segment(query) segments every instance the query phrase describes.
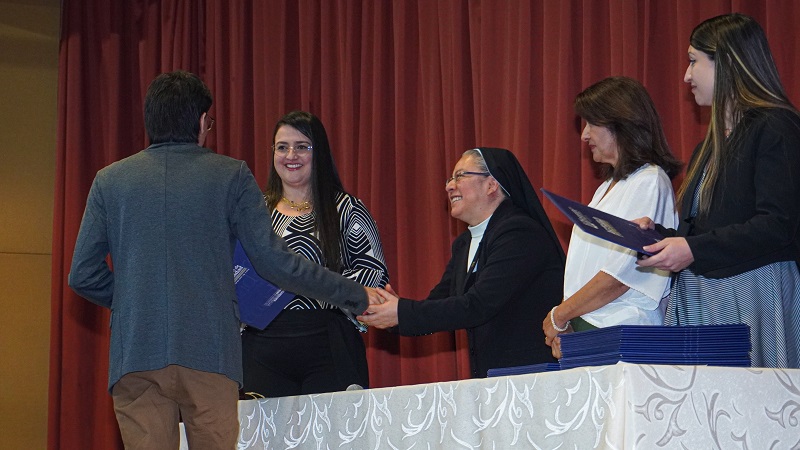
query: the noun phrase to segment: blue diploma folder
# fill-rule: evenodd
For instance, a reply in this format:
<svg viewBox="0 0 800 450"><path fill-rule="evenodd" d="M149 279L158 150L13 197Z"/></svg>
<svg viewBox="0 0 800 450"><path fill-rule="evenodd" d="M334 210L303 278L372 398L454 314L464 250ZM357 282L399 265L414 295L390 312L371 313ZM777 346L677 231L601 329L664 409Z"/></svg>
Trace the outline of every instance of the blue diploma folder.
<svg viewBox="0 0 800 450"><path fill-rule="evenodd" d="M587 206L545 190L541 189L544 195L553 202L558 209L570 220L582 230L587 233L602 239L636 251L645 255L653 255L653 253L645 251L643 247L657 242L663 239L662 235L655 230L643 230L636 224L630 221Z"/></svg>
<svg viewBox="0 0 800 450"><path fill-rule="evenodd" d="M240 321L250 326L263 330L284 308L296 295L285 291L268 281L263 279L257 274L239 242L237 243L234 255L234 262L233 273L239 307Z"/></svg>

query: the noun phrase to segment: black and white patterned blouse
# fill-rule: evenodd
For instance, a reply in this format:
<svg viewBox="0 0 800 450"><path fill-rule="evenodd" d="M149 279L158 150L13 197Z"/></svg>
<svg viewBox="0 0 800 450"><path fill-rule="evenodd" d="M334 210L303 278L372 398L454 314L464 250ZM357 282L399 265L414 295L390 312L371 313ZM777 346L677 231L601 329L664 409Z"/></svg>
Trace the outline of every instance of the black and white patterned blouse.
<svg viewBox="0 0 800 450"><path fill-rule="evenodd" d="M371 215L363 203L356 197L341 192L335 197L340 220L342 257L342 275L365 286L372 287L384 287L388 282L388 273L377 227ZM313 231L313 226L316 215L314 211L298 216L287 216L274 209L271 215L272 225L276 234L283 237L291 249L311 261L322 264L323 257L318 238ZM298 295L283 309L336 309L336 307L325 302Z"/></svg>

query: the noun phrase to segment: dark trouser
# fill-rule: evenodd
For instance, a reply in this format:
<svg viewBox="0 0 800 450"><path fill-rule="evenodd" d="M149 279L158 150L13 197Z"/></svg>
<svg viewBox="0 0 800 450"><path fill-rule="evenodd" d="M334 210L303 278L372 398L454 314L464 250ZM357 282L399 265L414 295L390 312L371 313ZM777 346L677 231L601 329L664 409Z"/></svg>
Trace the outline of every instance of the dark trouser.
<svg viewBox="0 0 800 450"><path fill-rule="evenodd" d="M263 331L247 327L243 333L243 349L244 391L257 393L267 397L276 397L347 390L352 384L367 388L369 381L365 348L362 336L341 312L334 310L285 310Z"/></svg>
<svg viewBox="0 0 800 450"><path fill-rule="evenodd" d="M170 365L162 369L128 373L113 386L112 394L116 416L126 450L135 449L163 449L176 450L180 444L179 421L182 416L186 431L187 443L190 449L229 450L235 449L239 434L238 407L238 383L221 374L200 371L176 365Z"/></svg>

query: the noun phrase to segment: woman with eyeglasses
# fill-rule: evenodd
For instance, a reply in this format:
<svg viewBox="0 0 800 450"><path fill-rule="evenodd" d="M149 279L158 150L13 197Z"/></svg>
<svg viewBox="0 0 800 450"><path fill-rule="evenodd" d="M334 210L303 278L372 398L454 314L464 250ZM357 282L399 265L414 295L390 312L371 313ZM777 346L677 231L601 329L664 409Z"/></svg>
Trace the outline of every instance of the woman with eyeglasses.
<svg viewBox="0 0 800 450"><path fill-rule="evenodd" d="M453 241L451 258L440 281L423 302L400 297L387 285L386 290L377 289L386 302L372 306L359 319L378 328L397 327L400 334L410 336L466 328L472 378L486 377L489 369L554 362L538 325L541 317L560 300L563 280L564 256L562 248L530 182L515 156L507 150L495 148L478 148L466 151L456 165L445 186L451 210L451 216L466 223L470 228Z"/></svg>
<svg viewBox="0 0 800 450"><path fill-rule="evenodd" d="M657 111L646 89L636 80L626 77L611 77L599 81L578 94L574 103L576 113L586 122L580 138L586 143L594 161L601 164L601 173L605 180L597 189L588 206L630 220L647 215L669 226L675 225L674 195L671 180L679 171L681 165L670 152ZM663 325L663 300L669 295L669 271L637 267L637 252L593 236L574 225L567 254L563 302L545 315L542 325L548 343L552 344L554 356L560 357L560 333L620 325Z"/></svg>
<svg viewBox="0 0 800 450"><path fill-rule="evenodd" d="M666 325L706 325L744 323L750 327L752 367L800 368L800 216L800 115L784 90L763 29L753 18L740 14L726 14L703 21L691 33L688 51L689 63L684 76L698 106L712 106L706 137L695 149L678 196L680 220L677 230L658 229L669 237L645 249L658 254L638 262L642 267L655 267L676 272L665 320ZM654 227L653 218L644 218L640 224L644 227Z"/></svg>
<svg viewBox="0 0 800 450"><path fill-rule="evenodd" d="M271 212L273 231L285 239L289 247L305 257L366 286L383 287L388 281L388 273L376 224L364 204L357 198L345 192L334 164L326 131L320 119L308 112L293 111L281 118L274 128L273 161L265 194L266 203ZM249 327L243 331L243 390L269 397L276 397L346 390L350 386L368 387L369 381L365 347L361 334L367 328L347 312L322 301L297 295L263 331Z"/></svg>

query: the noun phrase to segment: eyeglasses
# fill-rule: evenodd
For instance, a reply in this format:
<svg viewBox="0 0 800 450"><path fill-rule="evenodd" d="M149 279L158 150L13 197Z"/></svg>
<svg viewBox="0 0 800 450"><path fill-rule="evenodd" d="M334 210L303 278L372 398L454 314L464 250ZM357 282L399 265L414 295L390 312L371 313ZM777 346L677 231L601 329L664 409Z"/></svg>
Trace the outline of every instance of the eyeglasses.
<svg viewBox="0 0 800 450"><path fill-rule="evenodd" d="M212 129L215 122L215 119L212 117L207 115L206 117L207 121L207 126L206 131L210 131Z"/></svg>
<svg viewBox="0 0 800 450"><path fill-rule="evenodd" d="M295 155L304 156L310 154L313 149L313 146L306 144L298 144L294 146L289 146L285 144L273 144L272 147L273 151L283 156L288 155L289 151L292 150L294 151Z"/></svg>
<svg viewBox="0 0 800 450"><path fill-rule="evenodd" d="M471 175L478 176L488 176L492 175L488 172L481 172L461 171L463 172L458 172L451 177L446 180L445 187L453 180L457 184L464 178Z"/></svg>

